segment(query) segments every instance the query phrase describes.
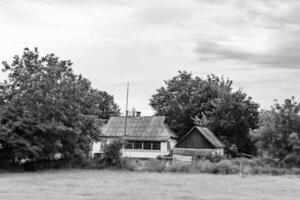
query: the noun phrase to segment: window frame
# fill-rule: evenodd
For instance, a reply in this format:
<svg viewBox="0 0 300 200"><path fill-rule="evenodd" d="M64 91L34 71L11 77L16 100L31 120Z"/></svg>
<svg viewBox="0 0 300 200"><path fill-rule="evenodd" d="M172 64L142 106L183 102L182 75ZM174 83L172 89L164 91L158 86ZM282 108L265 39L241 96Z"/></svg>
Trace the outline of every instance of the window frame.
<svg viewBox="0 0 300 200"><path fill-rule="evenodd" d="M161 149L161 141L144 141L132 140L128 140L126 146L125 144L125 149L128 150L137 150L154 151L160 151ZM150 144L150 148L146 148L149 147ZM144 144L146 143L147 145ZM138 142L138 146L137 144ZM128 148L129 147L131 148Z"/></svg>

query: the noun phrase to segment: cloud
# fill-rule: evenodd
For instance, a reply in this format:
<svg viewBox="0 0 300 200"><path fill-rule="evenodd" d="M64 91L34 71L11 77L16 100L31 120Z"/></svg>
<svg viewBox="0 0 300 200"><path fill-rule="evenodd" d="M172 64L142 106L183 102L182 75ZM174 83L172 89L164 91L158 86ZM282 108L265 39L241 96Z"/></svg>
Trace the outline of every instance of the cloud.
<svg viewBox="0 0 300 200"><path fill-rule="evenodd" d="M196 41L197 45L196 50L201 60L230 60L249 63L264 67L300 69L300 40L299 36L300 30L300 3L292 0L289 0L285 2L281 1L258 0L250 1L234 1L233 8L238 9L233 16L223 19L217 18L216 22L224 27L229 25L234 32L228 34L220 32L218 39L207 37ZM233 26L238 26L238 29Z"/></svg>
<svg viewBox="0 0 300 200"><path fill-rule="evenodd" d="M198 5L194 2L189 0L187 1L176 1L176 4L172 1L161 1L153 0L141 4L136 15L139 20L145 24L155 24L159 25L162 24L164 25L169 24L171 25L180 23L189 20L194 14L196 10L195 11L195 6L197 6Z"/></svg>
<svg viewBox="0 0 300 200"><path fill-rule="evenodd" d="M295 0L288 0L284 1L276 0L251 0L240 1L236 0L234 4L236 8L242 11L238 17L244 18L250 23L254 25L260 26L268 28L281 29L290 28L291 26L295 26L299 27L300 15L300 2Z"/></svg>
<svg viewBox="0 0 300 200"><path fill-rule="evenodd" d="M204 76L211 73L231 78L235 83L235 87L244 87L247 92L267 106L273 98L280 96L289 96L299 94L299 88L294 86L300 83L296 74L300 75L298 64L300 56L299 19L299 2L290 0L175 0L143 0L139 1L127 0L0 0L0 24L2 28L0 40L0 60L11 60L12 55L19 54L25 46L32 47L38 46L42 55L52 52L64 59L71 59L74 63L73 67L76 73L81 73L92 81L94 87L107 91L114 95L120 106L124 108L126 96L126 82L131 81L131 95L133 106L140 110L152 113L151 109L148 105L148 99L165 80L176 75L178 70L187 70L198 76Z"/></svg>
<svg viewBox="0 0 300 200"><path fill-rule="evenodd" d="M223 59L229 60L244 61L249 63L256 64L267 67L279 68L283 68L300 69L300 47L293 44L283 44L283 46L279 46L273 50L263 53L258 53L240 49L231 45L221 44L211 41L209 42L199 42L196 50L202 60L206 60ZM300 40L295 40L296 44L300 44Z"/></svg>

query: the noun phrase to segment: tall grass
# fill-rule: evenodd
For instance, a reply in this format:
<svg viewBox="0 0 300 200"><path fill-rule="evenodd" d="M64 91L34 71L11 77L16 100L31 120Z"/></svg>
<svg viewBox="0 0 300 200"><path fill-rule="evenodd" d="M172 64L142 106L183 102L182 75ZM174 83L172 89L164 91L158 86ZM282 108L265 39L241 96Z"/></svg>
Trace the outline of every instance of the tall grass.
<svg viewBox="0 0 300 200"><path fill-rule="evenodd" d="M199 173L222 174L238 174L251 175L268 174L272 175L295 174L300 174L300 168L282 168L267 164L260 160L240 158L232 159L223 159L218 162L213 162L206 159L189 162L177 161L164 161L153 159L144 160L132 159L127 158L122 160L122 167L129 170L136 171L162 172L172 172L195 173Z"/></svg>

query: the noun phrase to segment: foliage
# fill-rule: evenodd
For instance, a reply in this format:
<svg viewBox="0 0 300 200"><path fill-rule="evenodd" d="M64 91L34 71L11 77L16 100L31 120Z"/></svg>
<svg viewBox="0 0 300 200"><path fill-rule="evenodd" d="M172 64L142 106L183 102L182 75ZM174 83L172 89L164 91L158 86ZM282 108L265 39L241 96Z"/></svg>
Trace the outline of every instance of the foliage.
<svg viewBox="0 0 300 200"><path fill-rule="evenodd" d="M268 160L265 160L261 158L249 159L244 158L226 159L221 160L218 162L212 162L206 159L202 160L193 160L192 162L174 161L160 161L153 159L142 160L126 158L122 160L122 168L132 171L138 171L161 172L171 172L194 173L198 173L221 174L237 174L246 175L267 174L272 175L295 174L300 174L300 168L285 168L278 166L270 165Z"/></svg>
<svg viewBox="0 0 300 200"><path fill-rule="evenodd" d="M130 158L128 158L124 157L126 158L121 158L121 166L124 170L125 169L132 171L136 171L137 169L137 165L136 163L138 160Z"/></svg>
<svg viewBox="0 0 300 200"><path fill-rule="evenodd" d="M104 159L107 165L107 166L111 167L114 166L121 167L121 158L122 154L121 149L123 148L124 144L124 143L122 140L116 139L105 145L104 150Z"/></svg>
<svg viewBox="0 0 300 200"><path fill-rule="evenodd" d="M167 172L189 172L190 170L191 164L187 162L176 161L172 161L172 162L167 164L165 169L166 169Z"/></svg>
<svg viewBox="0 0 300 200"><path fill-rule="evenodd" d="M205 160L209 160L211 162L215 162L213 163L219 162L224 159L225 159L225 156L223 155L214 154L210 153L211 154L204 155L198 158L198 159Z"/></svg>
<svg viewBox="0 0 300 200"><path fill-rule="evenodd" d="M9 163L20 163L27 160L34 161L42 159L48 159L53 160L58 154L66 160L79 159L87 156L89 152L91 141L98 139L99 129L101 122L100 118L106 118L112 114L119 115L119 110L117 106L113 101L113 97L105 92L96 90L91 87L90 81L80 75L75 75L71 67L72 63L66 60L61 60L52 53L41 58L37 49L31 50L25 48L24 52L22 56L15 56L12 63L3 62L3 67L2 71L7 74L7 79L0 83L0 160Z"/></svg>
<svg viewBox="0 0 300 200"><path fill-rule="evenodd" d="M179 71L178 75L169 80L165 81L166 86L158 89L156 94L154 94L150 100L150 104L156 112L156 115L163 115L167 116L166 121L173 130L181 136L185 134L196 124L210 128L226 145L229 148L236 146L238 151L246 153L254 153L254 146L249 136L249 130L255 128L258 121L258 104L252 101L251 97L247 97L247 94L241 90L232 91L232 81L228 79L220 78L214 75L208 75L206 79L202 79L199 77L193 77L191 73L184 72Z"/></svg>
<svg viewBox="0 0 300 200"><path fill-rule="evenodd" d="M293 97L290 99L286 99L282 105L277 102L272 106L270 110L262 111L260 115L259 128L254 131L252 135L256 142L257 147L260 154L265 157L275 159L282 163L289 164L287 165L291 166L295 165L299 167L300 165L300 117L299 115L300 103L297 103Z"/></svg>
<svg viewBox="0 0 300 200"><path fill-rule="evenodd" d="M229 160L221 160L218 164L217 162L216 169L216 173L221 174L235 174L239 172L239 166L235 164Z"/></svg>
<svg viewBox="0 0 300 200"><path fill-rule="evenodd" d="M216 163L212 162L209 160L200 160L198 161L194 161L191 166L191 172L196 173L212 173L212 174L216 173Z"/></svg>

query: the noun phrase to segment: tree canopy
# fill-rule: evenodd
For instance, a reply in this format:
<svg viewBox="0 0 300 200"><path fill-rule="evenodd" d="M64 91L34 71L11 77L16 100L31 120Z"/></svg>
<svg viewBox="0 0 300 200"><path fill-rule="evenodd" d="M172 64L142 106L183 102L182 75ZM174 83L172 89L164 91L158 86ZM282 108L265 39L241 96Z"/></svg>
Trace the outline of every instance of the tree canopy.
<svg viewBox="0 0 300 200"><path fill-rule="evenodd" d="M233 91L232 86L232 81L212 74L203 79L197 76L193 78L192 74L185 71L179 71L178 75L165 82L166 86L159 88L150 100L151 107L156 111L156 115L166 115L166 121L172 130L182 136L196 124L210 128L225 143L228 148L236 147L240 152L249 153L254 153L254 146L249 136L249 130L255 128L258 121L258 111L259 105L252 100L245 92L241 90Z"/></svg>
<svg viewBox="0 0 300 200"><path fill-rule="evenodd" d="M300 108L300 103L296 102L294 97L285 100L283 104L276 102L269 110L265 110L260 113L259 128L253 131L253 137L255 138L259 154L265 157L276 159L280 161L293 163L294 164L300 165L300 118L299 114Z"/></svg>
<svg viewBox="0 0 300 200"><path fill-rule="evenodd" d="M41 58L37 48L32 51L26 48L22 56L15 56L12 63L3 62L3 67L2 71L7 74L7 79L0 84L0 160L5 160L10 162L14 162L23 159L37 160L38 159L51 159L59 153L65 158L70 158L84 156L88 155L90 148L91 141L98 139L101 118L107 119L111 115L119 115L119 109L112 96L105 92L92 88L90 81L80 75L75 75L71 67L71 61L65 60L61 60L52 53Z"/></svg>

